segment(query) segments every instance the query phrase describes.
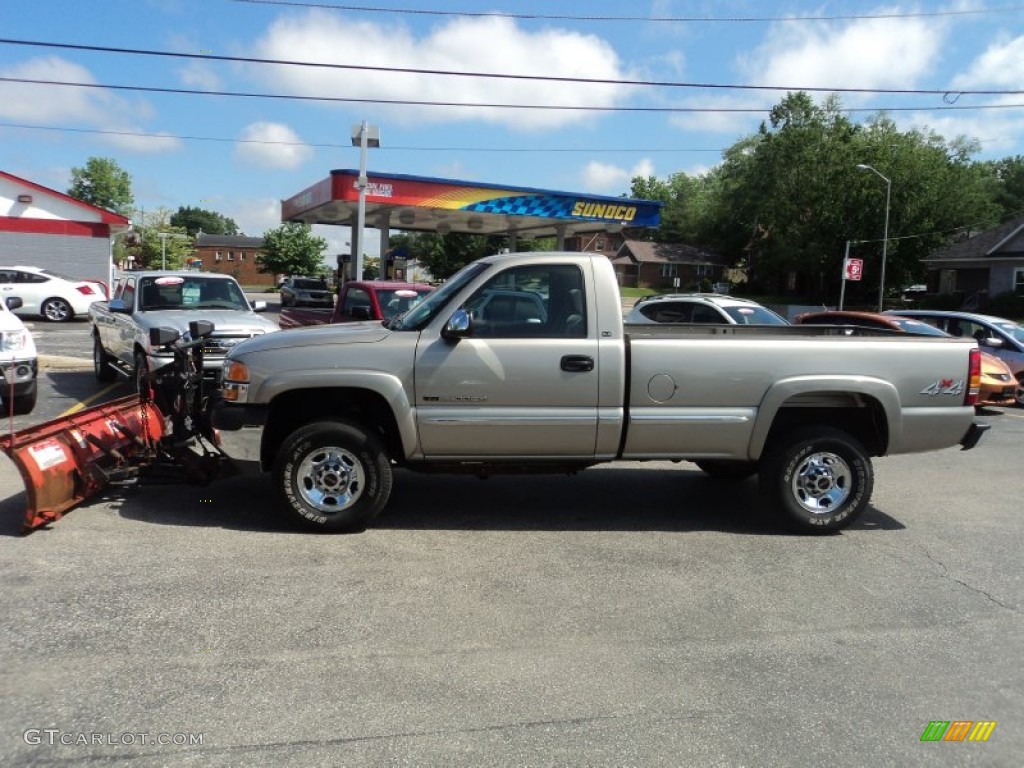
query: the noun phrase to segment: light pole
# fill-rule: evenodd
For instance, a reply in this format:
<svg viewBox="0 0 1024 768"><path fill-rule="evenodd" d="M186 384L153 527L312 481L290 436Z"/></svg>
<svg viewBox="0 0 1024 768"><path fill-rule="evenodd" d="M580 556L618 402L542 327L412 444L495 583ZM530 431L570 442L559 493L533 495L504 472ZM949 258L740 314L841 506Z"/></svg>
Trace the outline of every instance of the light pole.
<svg viewBox="0 0 1024 768"><path fill-rule="evenodd" d="M187 238L187 235L183 235L178 233L172 233L158 232L157 235L161 240L162 246L162 270L166 270L166 241L168 237L177 238Z"/></svg>
<svg viewBox="0 0 1024 768"><path fill-rule="evenodd" d="M884 308L884 299L885 277L887 254L888 231L891 194L891 180L872 166L865 164L857 164L856 169L864 171L871 171L883 180L886 184L886 196L884 225L882 259L881 263L879 297L878 302L878 311L882 312Z"/></svg>
<svg viewBox="0 0 1024 768"><path fill-rule="evenodd" d="M360 146L360 159L359 174L356 185L358 192L357 223L353 251L355 259L355 280L361 281L363 270L363 245L364 239L367 178L367 151L369 147L379 148L380 144L379 127L369 125L364 119L360 124L352 126L352 146Z"/></svg>

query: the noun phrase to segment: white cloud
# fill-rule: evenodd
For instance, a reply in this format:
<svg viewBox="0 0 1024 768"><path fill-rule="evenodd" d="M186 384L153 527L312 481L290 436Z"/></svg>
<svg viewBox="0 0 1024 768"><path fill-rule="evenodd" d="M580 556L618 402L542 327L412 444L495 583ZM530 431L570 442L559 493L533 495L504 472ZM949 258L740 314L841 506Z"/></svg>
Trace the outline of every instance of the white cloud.
<svg viewBox="0 0 1024 768"><path fill-rule="evenodd" d="M612 45L599 37L545 27L535 32L520 29L510 18L463 18L437 25L422 39L398 24L381 25L354 21L339 14L314 10L304 15L281 18L272 24L265 36L254 44L254 56L385 67L609 79L626 78ZM626 86L571 83L292 67L260 68L257 75L294 94L424 101L589 106L607 106L622 103L631 90ZM578 122L588 117L585 111L402 106L399 110L376 106L400 121L485 121L522 129L549 128Z"/></svg>
<svg viewBox="0 0 1024 768"><path fill-rule="evenodd" d="M1017 89L1024 80L1024 34L1013 39L1001 39L995 42L980 56L973 62L967 72L957 77L954 81L955 86L967 89L988 86L1004 86Z"/></svg>
<svg viewBox="0 0 1024 768"><path fill-rule="evenodd" d="M224 214L233 219L238 226L240 231L248 236L259 237L268 229L281 225L281 201L273 198L257 198L255 199L241 199L225 202L222 208Z"/></svg>
<svg viewBox="0 0 1024 768"><path fill-rule="evenodd" d="M740 61L745 76L750 83L793 87L908 88L933 69L943 49L949 28L945 22L926 18L859 19L846 24L782 22L773 26L762 45Z"/></svg>
<svg viewBox="0 0 1024 768"><path fill-rule="evenodd" d="M70 125L131 134L144 134L149 132L139 125L139 120L153 117L152 107L143 100L126 100L104 89L5 82L0 84L0 119L42 125ZM61 58L52 56L30 59L0 70L3 77L96 84L96 80L86 68ZM97 139L126 151L143 152L164 152L180 148L181 142L165 133L149 136L106 134Z"/></svg>
<svg viewBox="0 0 1024 768"><path fill-rule="evenodd" d="M236 158L243 162L251 163L263 168L295 169L310 159L314 153L312 148L303 144L299 136L288 126L280 123L266 122L259 122L248 125L241 133L235 151Z"/></svg>
<svg viewBox="0 0 1024 768"><path fill-rule="evenodd" d="M632 179L638 176L646 178L655 175L653 163L645 157L629 169L614 165L597 161L590 161L584 168L581 174L581 182L585 191L603 194L616 194L628 193L630 188Z"/></svg>
<svg viewBox="0 0 1024 768"><path fill-rule="evenodd" d="M178 70L179 79L186 86L203 90L216 90L221 88L221 80L207 63L199 61L193 61Z"/></svg>

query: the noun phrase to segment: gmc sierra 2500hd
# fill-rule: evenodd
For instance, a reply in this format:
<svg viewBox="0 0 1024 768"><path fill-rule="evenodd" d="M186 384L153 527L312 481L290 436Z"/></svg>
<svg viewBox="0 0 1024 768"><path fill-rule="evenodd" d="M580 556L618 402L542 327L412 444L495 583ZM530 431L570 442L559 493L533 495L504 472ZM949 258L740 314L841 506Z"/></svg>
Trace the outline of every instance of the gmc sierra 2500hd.
<svg viewBox="0 0 1024 768"><path fill-rule="evenodd" d="M873 487L872 456L974 446L987 425L974 422L980 355L973 340L837 335L832 329L795 326L624 326L615 274L607 257L569 253L526 253L491 256L469 265L403 315L389 321L323 326L256 337L230 349L223 364L223 398L212 414L222 448L241 468L270 472L281 503L294 519L317 530L360 531L385 507L392 485L392 467L483 475L505 472L573 472L604 461L646 459L691 460L710 475L740 477L758 474L764 499L791 526L821 534L849 526L867 506Z"/></svg>

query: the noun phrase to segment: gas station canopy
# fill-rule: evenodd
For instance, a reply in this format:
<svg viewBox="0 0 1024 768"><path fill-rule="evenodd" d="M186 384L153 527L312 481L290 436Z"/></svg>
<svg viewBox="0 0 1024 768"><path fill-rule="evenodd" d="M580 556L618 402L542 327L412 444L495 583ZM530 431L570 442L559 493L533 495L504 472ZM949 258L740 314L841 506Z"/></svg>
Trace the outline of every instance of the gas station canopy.
<svg viewBox="0 0 1024 768"><path fill-rule="evenodd" d="M621 197L601 196L393 174L368 173L365 202L367 225L381 230L386 240L388 230L429 231L440 233L507 234L529 238L556 236L561 247L565 237L573 234L620 230L624 227L658 227L662 203ZM359 191L357 186L359 172L355 170L332 170L330 176L282 203L282 221L356 226Z"/></svg>

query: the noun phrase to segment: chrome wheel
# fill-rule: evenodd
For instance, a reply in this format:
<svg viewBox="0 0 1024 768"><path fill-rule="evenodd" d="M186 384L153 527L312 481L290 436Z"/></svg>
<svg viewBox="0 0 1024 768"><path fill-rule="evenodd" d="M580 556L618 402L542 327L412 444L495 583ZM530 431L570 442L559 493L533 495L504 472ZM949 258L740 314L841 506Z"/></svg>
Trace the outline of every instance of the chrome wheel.
<svg viewBox="0 0 1024 768"><path fill-rule="evenodd" d="M825 452L820 452L807 455L794 473L791 480L791 488L795 500L803 509L814 514L828 513L842 505L850 495L853 484L853 474L849 465L837 454Z"/></svg>
<svg viewBox="0 0 1024 768"><path fill-rule="evenodd" d="M365 476L363 465L354 454L342 448L334 446L323 446L315 449L302 460L296 474L298 492L306 504L323 513L335 513L346 509L357 502L364 490Z"/></svg>
<svg viewBox="0 0 1024 768"><path fill-rule="evenodd" d="M50 298L43 302L41 309L41 313L48 321L55 322L64 322L70 320L73 316L73 311L69 303L63 299L59 298Z"/></svg>

